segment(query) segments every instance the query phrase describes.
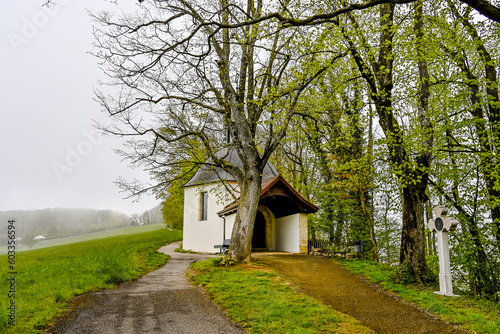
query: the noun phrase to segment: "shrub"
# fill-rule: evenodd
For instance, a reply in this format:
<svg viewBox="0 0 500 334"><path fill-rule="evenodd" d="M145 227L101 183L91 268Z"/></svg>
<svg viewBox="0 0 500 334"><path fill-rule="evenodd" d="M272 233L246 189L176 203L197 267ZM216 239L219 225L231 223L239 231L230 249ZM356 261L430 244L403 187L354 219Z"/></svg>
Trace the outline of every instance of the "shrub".
<svg viewBox="0 0 500 334"><path fill-rule="evenodd" d="M220 266L231 266L235 264L236 263L229 252L225 256L217 258L215 259L218 259L217 265Z"/></svg>
<svg viewBox="0 0 500 334"><path fill-rule="evenodd" d="M429 269L422 274L422 281L417 281L414 275L409 263L404 263L393 268L390 278L396 283L405 285L412 284L422 284L428 286L432 286L436 285L437 280L439 276L433 270Z"/></svg>

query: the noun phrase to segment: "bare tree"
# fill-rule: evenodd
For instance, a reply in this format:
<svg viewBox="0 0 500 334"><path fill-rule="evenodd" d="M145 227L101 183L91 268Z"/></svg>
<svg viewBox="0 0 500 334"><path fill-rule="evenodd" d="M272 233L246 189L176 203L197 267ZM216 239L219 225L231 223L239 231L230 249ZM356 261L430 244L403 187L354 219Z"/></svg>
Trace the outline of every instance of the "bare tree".
<svg viewBox="0 0 500 334"><path fill-rule="evenodd" d="M356 3L347 5L334 11L317 14L304 18L296 18L277 12L273 12L259 18L255 21L250 20L245 22L244 24L251 24L272 18L277 18L279 21L294 25L301 25L313 23L315 24L327 22L329 20L343 14L357 10L362 10L386 3L397 4L403 4L418 1L416 0L373 0L360 3ZM500 23L500 7L497 6L490 1L482 0L460 0L461 2L466 4L475 9L480 13L491 20ZM47 0L44 4L46 6L53 4L57 4L57 0ZM145 1L143 0L138 0L139 4ZM285 13L290 15L290 12Z"/></svg>
<svg viewBox="0 0 500 334"><path fill-rule="evenodd" d="M101 25L95 29L95 43L99 50L95 55L102 60L102 67L109 78L110 92L97 91L97 100L116 122L105 129L108 133L131 138L128 149L120 152L134 164L141 164L151 172L158 183L150 187L136 184L122 183L134 195L151 189L161 191L179 170L189 164L195 167L204 162L222 168L233 175L239 186L238 210L232 235L231 252L236 261L248 261L250 257L252 233L261 189L261 173L271 154L285 136L288 124L293 116L301 93L337 60L346 54L332 49L322 53L310 51L308 45L322 40L321 30L309 28L285 28L277 19L270 19L250 25L244 23L248 21L259 22L264 12L277 4L261 0L244 2L224 0L217 2L187 0L146 2L138 14L115 18L106 12L94 16ZM243 163L241 168L228 163L216 152L235 150ZM228 143L226 132L232 138Z"/></svg>

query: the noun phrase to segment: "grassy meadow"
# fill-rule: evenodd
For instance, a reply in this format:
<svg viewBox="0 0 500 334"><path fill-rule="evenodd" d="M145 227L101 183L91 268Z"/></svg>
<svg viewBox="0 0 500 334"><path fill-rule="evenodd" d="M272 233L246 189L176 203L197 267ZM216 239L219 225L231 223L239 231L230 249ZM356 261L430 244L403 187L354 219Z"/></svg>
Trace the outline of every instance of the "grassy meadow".
<svg viewBox="0 0 500 334"><path fill-rule="evenodd" d="M89 292L113 287L119 283L133 280L159 267L167 261L168 257L157 252L158 248L168 243L182 239L182 232L148 227L135 227L129 233L91 240L16 253L16 291L15 295L16 309L16 322L14 326L8 324L9 285L8 262L6 255L0 256L0 279L2 283L0 287L0 333L39 333L57 316L64 312L69 302L74 296Z"/></svg>
<svg viewBox="0 0 500 334"><path fill-rule="evenodd" d="M44 239L37 242L31 249L32 250L69 244L79 242L100 239L115 236L134 234L141 232L147 232L166 228L164 224L152 224L148 225L122 228L79 235L50 239ZM21 243L17 243L16 248L17 252L20 252L29 250L28 246ZM7 253L7 247L0 247L0 255Z"/></svg>
<svg viewBox="0 0 500 334"><path fill-rule="evenodd" d="M250 333L348 333L356 334L373 333L370 329L361 325L358 321L347 315L336 311L317 300L300 293L290 286L285 277L264 266L254 265L218 266L218 257L191 265L191 278L195 283L206 288L210 298L224 310L231 319L242 326L244 330Z"/></svg>

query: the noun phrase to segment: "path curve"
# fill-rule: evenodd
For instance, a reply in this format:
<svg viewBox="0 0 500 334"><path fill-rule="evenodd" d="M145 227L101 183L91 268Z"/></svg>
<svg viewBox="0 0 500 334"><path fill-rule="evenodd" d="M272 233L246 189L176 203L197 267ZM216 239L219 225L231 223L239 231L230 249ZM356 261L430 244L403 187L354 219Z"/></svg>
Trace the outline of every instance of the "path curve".
<svg viewBox="0 0 500 334"><path fill-rule="evenodd" d="M45 332L51 334L74 333L84 334L89 333L109 334L114 333L126 334L145 333L167 333L186 334L201 333L205 334L232 333L244 333L242 329L229 320L202 292L200 288L191 284L185 273L192 263L210 257L206 255L179 253L173 251L180 246L180 241L160 248L159 251L172 256L163 267L144 276L135 282L123 284L114 289L105 290L76 297L72 303L70 311L58 319L53 326Z"/></svg>
<svg viewBox="0 0 500 334"><path fill-rule="evenodd" d="M456 326L448 324L434 317L422 310L405 303L383 291L353 274L333 260L316 256L281 253L253 253L251 256L261 261L266 265L282 273L298 286L300 290L339 311L352 316L357 319L364 325L381 334L417 334L446 333L450 334L467 333Z"/></svg>

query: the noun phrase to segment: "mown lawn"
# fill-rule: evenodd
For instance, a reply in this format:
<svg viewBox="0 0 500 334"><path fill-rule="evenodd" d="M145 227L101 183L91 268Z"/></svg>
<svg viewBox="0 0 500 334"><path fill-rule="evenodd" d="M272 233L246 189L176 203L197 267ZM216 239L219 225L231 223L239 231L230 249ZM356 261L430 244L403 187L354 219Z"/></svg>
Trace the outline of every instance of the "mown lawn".
<svg viewBox="0 0 500 334"><path fill-rule="evenodd" d="M197 284L206 288L211 299L223 309L232 320L238 323L249 333L372 333L369 329L361 325L358 321L351 317L334 310L315 299L301 294L291 287L285 277L263 266L257 265L217 266L217 258L193 264L191 278Z"/></svg>
<svg viewBox="0 0 500 334"><path fill-rule="evenodd" d="M57 316L64 312L69 302L74 296L92 291L110 288L120 283L134 280L159 267L169 259L166 255L158 253L157 249L164 245L182 239L182 232L162 229L153 231L112 237L23 252L16 254L16 267L17 273L15 279L16 324L12 326L8 324L8 312L9 300L8 295L9 285L7 279L11 276L8 272L7 255L0 256L0 281L0 333L39 333Z"/></svg>
<svg viewBox="0 0 500 334"><path fill-rule="evenodd" d="M445 321L458 324L462 327L470 330L476 333L487 333L496 334L500 333L500 304L484 300L479 300L468 296L456 297L447 297L435 294L434 291L439 290L439 287L424 287L416 285L405 285L394 283L391 279L392 269L386 265L371 261L353 260L338 260L340 264L344 265L349 270L368 279L370 282L378 284L385 289L393 293L403 300L426 310Z"/></svg>

